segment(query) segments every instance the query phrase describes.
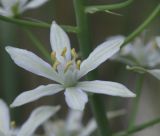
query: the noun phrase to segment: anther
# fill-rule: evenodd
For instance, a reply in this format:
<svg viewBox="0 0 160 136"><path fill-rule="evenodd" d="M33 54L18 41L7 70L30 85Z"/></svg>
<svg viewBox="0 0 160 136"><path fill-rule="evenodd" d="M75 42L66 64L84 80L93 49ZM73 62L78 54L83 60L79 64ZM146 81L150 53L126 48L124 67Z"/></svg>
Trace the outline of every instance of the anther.
<svg viewBox="0 0 160 136"><path fill-rule="evenodd" d="M73 63L71 60L69 61L68 61L65 67L64 72L65 73Z"/></svg>
<svg viewBox="0 0 160 136"><path fill-rule="evenodd" d="M56 52L52 51L54 52L51 52L51 58L54 62L56 59Z"/></svg>
<svg viewBox="0 0 160 136"><path fill-rule="evenodd" d="M55 61L53 65L53 69L54 67L55 71L60 63L59 61Z"/></svg>
<svg viewBox="0 0 160 136"><path fill-rule="evenodd" d="M11 121L11 123L10 123L12 128L16 128L16 122L15 121Z"/></svg>
<svg viewBox="0 0 160 136"><path fill-rule="evenodd" d="M64 47L64 48L61 53L61 56L65 57L66 56L67 48L68 47Z"/></svg>
<svg viewBox="0 0 160 136"><path fill-rule="evenodd" d="M71 53L73 58L76 59L78 56L75 50L75 48L72 48Z"/></svg>
<svg viewBox="0 0 160 136"><path fill-rule="evenodd" d="M76 65L77 69L80 70L81 60L77 60Z"/></svg>

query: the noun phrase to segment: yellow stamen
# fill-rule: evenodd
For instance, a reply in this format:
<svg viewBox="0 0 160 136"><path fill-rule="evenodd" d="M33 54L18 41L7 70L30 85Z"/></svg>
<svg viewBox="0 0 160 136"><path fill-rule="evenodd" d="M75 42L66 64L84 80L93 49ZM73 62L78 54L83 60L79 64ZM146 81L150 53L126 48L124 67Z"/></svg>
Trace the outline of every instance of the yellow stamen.
<svg viewBox="0 0 160 136"><path fill-rule="evenodd" d="M68 61L65 67L64 72L65 73L73 63L71 60L69 61Z"/></svg>
<svg viewBox="0 0 160 136"><path fill-rule="evenodd" d="M52 51L54 52L51 52L51 58L54 62L56 59L56 52Z"/></svg>
<svg viewBox="0 0 160 136"><path fill-rule="evenodd" d="M11 126L12 128L16 128L16 122L15 121L11 121Z"/></svg>
<svg viewBox="0 0 160 136"><path fill-rule="evenodd" d="M58 66L60 63L60 62L56 60L53 65L53 68L56 70Z"/></svg>
<svg viewBox="0 0 160 136"><path fill-rule="evenodd" d="M68 47L64 47L64 48L61 53L61 56L65 57L66 56L67 48Z"/></svg>
<svg viewBox="0 0 160 136"><path fill-rule="evenodd" d="M79 69L80 71L81 60L77 60L76 65L78 70Z"/></svg>
<svg viewBox="0 0 160 136"><path fill-rule="evenodd" d="M76 59L78 56L75 50L75 48L72 48L71 53L73 58Z"/></svg>

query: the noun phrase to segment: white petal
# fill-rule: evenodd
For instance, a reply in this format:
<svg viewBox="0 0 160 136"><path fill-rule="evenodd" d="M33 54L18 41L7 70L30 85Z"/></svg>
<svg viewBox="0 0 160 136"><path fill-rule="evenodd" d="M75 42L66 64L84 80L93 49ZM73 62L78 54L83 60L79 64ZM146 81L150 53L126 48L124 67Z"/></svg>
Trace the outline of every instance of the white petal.
<svg viewBox="0 0 160 136"><path fill-rule="evenodd" d="M5 102L1 99L0 100L0 131L5 134L7 135L8 131L9 133L10 125L10 116L8 107Z"/></svg>
<svg viewBox="0 0 160 136"><path fill-rule="evenodd" d="M8 46L7 45L6 50L9 54L15 63L19 66L31 72L40 76L42 76L55 81L60 82L61 82L61 80L57 73L56 72L49 64L44 61L39 57L33 53L29 51L21 49Z"/></svg>
<svg viewBox="0 0 160 136"><path fill-rule="evenodd" d="M115 96L128 97L135 97L135 94L133 93L123 85L119 83L107 81L102 81L96 80L94 81L89 81L79 82L77 85L77 87L81 88L81 89L86 91L89 92L103 94Z"/></svg>
<svg viewBox="0 0 160 136"><path fill-rule="evenodd" d="M87 94L78 88L73 87L71 88L67 88L65 92L65 98L68 105L71 109L78 110L82 111L84 109L85 105L88 100L88 98Z"/></svg>
<svg viewBox="0 0 160 136"><path fill-rule="evenodd" d="M0 129L0 136L8 136L6 135L2 132L1 131Z"/></svg>
<svg viewBox="0 0 160 136"><path fill-rule="evenodd" d="M56 56L59 60L60 62L61 58L61 54L64 48L66 47L67 49L66 58L69 59L71 58L71 55L70 50L71 50L69 37L67 35L61 27L56 24L56 22L53 22L51 26L50 35L50 39L52 50L56 52Z"/></svg>
<svg viewBox="0 0 160 136"><path fill-rule="evenodd" d="M6 15L6 11L2 8L0 6L0 15L5 16Z"/></svg>
<svg viewBox="0 0 160 136"><path fill-rule="evenodd" d="M82 122L83 112L81 111L74 110L70 110L68 116L67 117L66 124L66 128L68 132L73 132L77 131L78 132L81 128L82 130Z"/></svg>
<svg viewBox="0 0 160 136"><path fill-rule="evenodd" d="M51 106L42 106L38 108L33 111L29 118L24 124L20 130L17 136L31 136L38 127L52 116L61 108L59 106L55 107Z"/></svg>
<svg viewBox="0 0 160 136"><path fill-rule="evenodd" d="M84 129L82 129L82 130L78 136L89 136L97 129L97 125L95 120L93 119L91 119L88 123Z"/></svg>
<svg viewBox="0 0 160 136"><path fill-rule="evenodd" d="M24 6L24 10L32 9L37 8L41 6L47 2L49 1L47 0L32 0Z"/></svg>
<svg viewBox="0 0 160 136"><path fill-rule="evenodd" d="M156 42L159 48L160 48L160 36L157 36L156 38Z"/></svg>
<svg viewBox="0 0 160 136"><path fill-rule="evenodd" d="M160 69L155 69L151 70L147 70L148 74L149 73L155 77L159 80L160 80Z"/></svg>
<svg viewBox="0 0 160 136"><path fill-rule="evenodd" d="M97 124L95 120L96 119L92 119L87 123L86 127L83 128L81 132L78 136L90 136L97 128ZM107 113L107 117L110 119L124 115L125 115L126 111L124 110L118 110L116 111L111 111Z"/></svg>
<svg viewBox="0 0 160 136"><path fill-rule="evenodd" d="M45 85L47 86L42 85L38 87L37 88L30 91L27 91L22 93L17 97L16 98L12 104L11 103L11 107L15 107L20 106L27 103L34 101L42 97L52 95L57 93L63 90L64 89L61 85L57 84L51 84L49 85Z"/></svg>
<svg viewBox="0 0 160 136"><path fill-rule="evenodd" d="M19 3L20 1L20 6L26 5L25 4L29 1L27 0L20 0Z"/></svg>
<svg viewBox="0 0 160 136"><path fill-rule="evenodd" d="M8 9L18 1L16 0L1 0L1 3L4 8Z"/></svg>
<svg viewBox="0 0 160 136"><path fill-rule="evenodd" d="M79 76L80 78L85 75L89 72L98 67L98 66L109 58L117 52L119 51L120 47L124 41L124 38L120 37L119 37L112 39L105 42L100 45L90 54L88 58L83 61L80 67L80 72Z"/></svg>

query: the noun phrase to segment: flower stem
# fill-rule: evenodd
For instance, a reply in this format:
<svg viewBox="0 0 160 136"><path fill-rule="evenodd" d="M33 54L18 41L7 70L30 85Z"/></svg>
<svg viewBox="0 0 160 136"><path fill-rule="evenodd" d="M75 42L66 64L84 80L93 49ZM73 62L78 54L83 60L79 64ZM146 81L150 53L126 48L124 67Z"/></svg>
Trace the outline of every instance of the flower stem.
<svg viewBox="0 0 160 136"><path fill-rule="evenodd" d="M50 56L50 55L46 49L45 50L44 46L37 38L30 30L26 29L23 30L26 32L26 33L28 37L32 42L33 44L40 52L49 62L51 61Z"/></svg>
<svg viewBox="0 0 160 136"><path fill-rule="evenodd" d="M160 13L160 4L157 5L157 6L148 17L142 24L129 35L126 39L123 45L122 46L122 47L126 45L142 32L143 30L147 28L150 24Z"/></svg>
<svg viewBox="0 0 160 136"><path fill-rule="evenodd" d="M133 107L131 113L131 115L129 121L129 125L128 130L132 129L134 125L135 122L138 109L139 101L140 101L141 93L143 85L144 78L144 74L138 74L137 77L138 75L136 82L136 90L135 88L136 92L136 96L133 102Z"/></svg>
<svg viewBox="0 0 160 136"><path fill-rule="evenodd" d="M102 5L96 5L88 6L85 8L85 12L88 13L93 13L109 10L110 11L111 10L115 10L120 9L126 7L132 3L134 1L132 0L128 0L120 3L113 4L107 5L109 4L105 5L104 4Z"/></svg>
<svg viewBox="0 0 160 136"><path fill-rule="evenodd" d="M10 23L16 24L20 26L34 28L47 28L49 29L51 25L51 24L45 22L39 21L27 20L16 18L11 18L0 15L0 20L3 21ZM77 27L65 25L61 25L61 26L65 31L73 33L77 33L78 31Z"/></svg>
<svg viewBox="0 0 160 136"><path fill-rule="evenodd" d="M117 133L112 136L130 136L130 134L132 134L142 130L147 129L147 128L152 126L152 128L154 124L155 125L159 123L160 123L160 118L159 118L152 120L137 126L135 126L131 129L126 131L120 132Z"/></svg>
<svg viewBox="0 0 160 136"><path fill-rule="evenodd" d="M79 33L77 34L80 45L80 47L82 54L83 58L89 57L88 56L92 49L91 46L91 40L88 19L87 14L85 12L85 7L87 3L87 0L73 0L74 4L75 11L77 24L79 29ZM101 136L111 136L111 132L110 130L108 121L105 114L105 109L102 107L101 107L103 104L99 98L100 96L96 94L92 94L89 98L93 112L94 115L97 123L99 134ZM97 74L92 72L88 77L90 81L91 80L95 79L96 75Z"/></svg>

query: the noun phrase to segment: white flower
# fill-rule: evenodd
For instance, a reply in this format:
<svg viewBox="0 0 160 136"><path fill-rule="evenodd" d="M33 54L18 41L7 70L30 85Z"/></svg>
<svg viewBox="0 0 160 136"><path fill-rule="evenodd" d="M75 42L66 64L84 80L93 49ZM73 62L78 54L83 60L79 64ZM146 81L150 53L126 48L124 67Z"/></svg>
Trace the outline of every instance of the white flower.
<svg viewBox="0 0 160 136"><path fill-rule="evenodd" d="M89 136L97 129L97 125L95 120L93 118L89 120L87 124L85 126L82 121L83 113L83 112L72 110L70 110L68 115L66 119L67 120L46 121L48 122L44 123L45 136ZM115 118L116 117L121 116L125 114L125 111L123 110L118 110L116 111L112 111L107 113L108 118L111 119Z"/></svg>
<svg viewBox="0 0 160 136"><path fill-rule="evenodd" d="M11 106L14 107L22 105L26 103L31 102L40 98L44 96L52 95L57 93L65 89L65 98L68 105L71 108L79 110L83 110L86 102L88 101L87 93L85 92L105 94L114 96L129 97L133 97L136 95L131 92L124 86L118 83L107 81L101 81L97 80L93 81L79 81L80 77L81 78L89 72L98 67L102 63L109 58L114 54L119 51L120 47L124 40L121 38L116 39L107 41L98 46L89 56L89 57L82 62L82 64L80 60L77 60L77 54L74 49L71 49L69 39L66 33L54 22L51 27L51 32L50 37L52 50L51 57L53 61L53 67L34 54L26 50L16 48L12 47L6 47L6 50L17 65L33 73L47 78L58 82L58 84L52 84L39 86L39 87L30 91L25 92L19 95L12 104Z"/></svg>
<svg viewBox="0 0 160 136"><path fill-rule="evenodd" d="M10 17L16 16L20 14L29 9L32 9L37 8L41 6L49 0L30 0L32 1L26 0L0 0L1 7L0 8L0 15L7 16L12 16Z"/></svg>
<svg viewBox="0 0 160 136"><path fill-rule="evenodd" d="M115 59L125 63L129 64L133 66L141 66L149 68L152 68L160 64L160 37L157 36L149 41L150 42L145 43L143 39L144 38L138 37L131 43L130 43L121 49L120 53L113 59ZM123 37L122 35L121 37Z"/></svg>
<svg viewBox="0 0 160 136"><path fill-rule="evenodd" d="M139 37L135 39L132 43L130 43L121 49L120 53L114 56L112 59L117 60L128 65L130 65L126 67L128 68L126 69L138 71L140 73L148 73L150 74L159 80L160 80L160 69L158 68L156 68L160 66L160 36L157 36L155 37L145 44L144 39ZM111 37L111 39L117 38L117 36L114 36L116 37ZM125 37L123 36L118 36L119 37Z"/></svg>
<svg viewBox="0 0 160 136"><path fill-rule="evenodd" d="M29 136L33 135L33 134L38 127L52 116L58 111L60 107L58 106L55 107L51 106L42 106L35 109L31 114L29 118L22 126L23 127L17 128L12 128L10 125L11 122L10 121L9 109L5 102L4 101L0 99L0 136Z"/></svg>

